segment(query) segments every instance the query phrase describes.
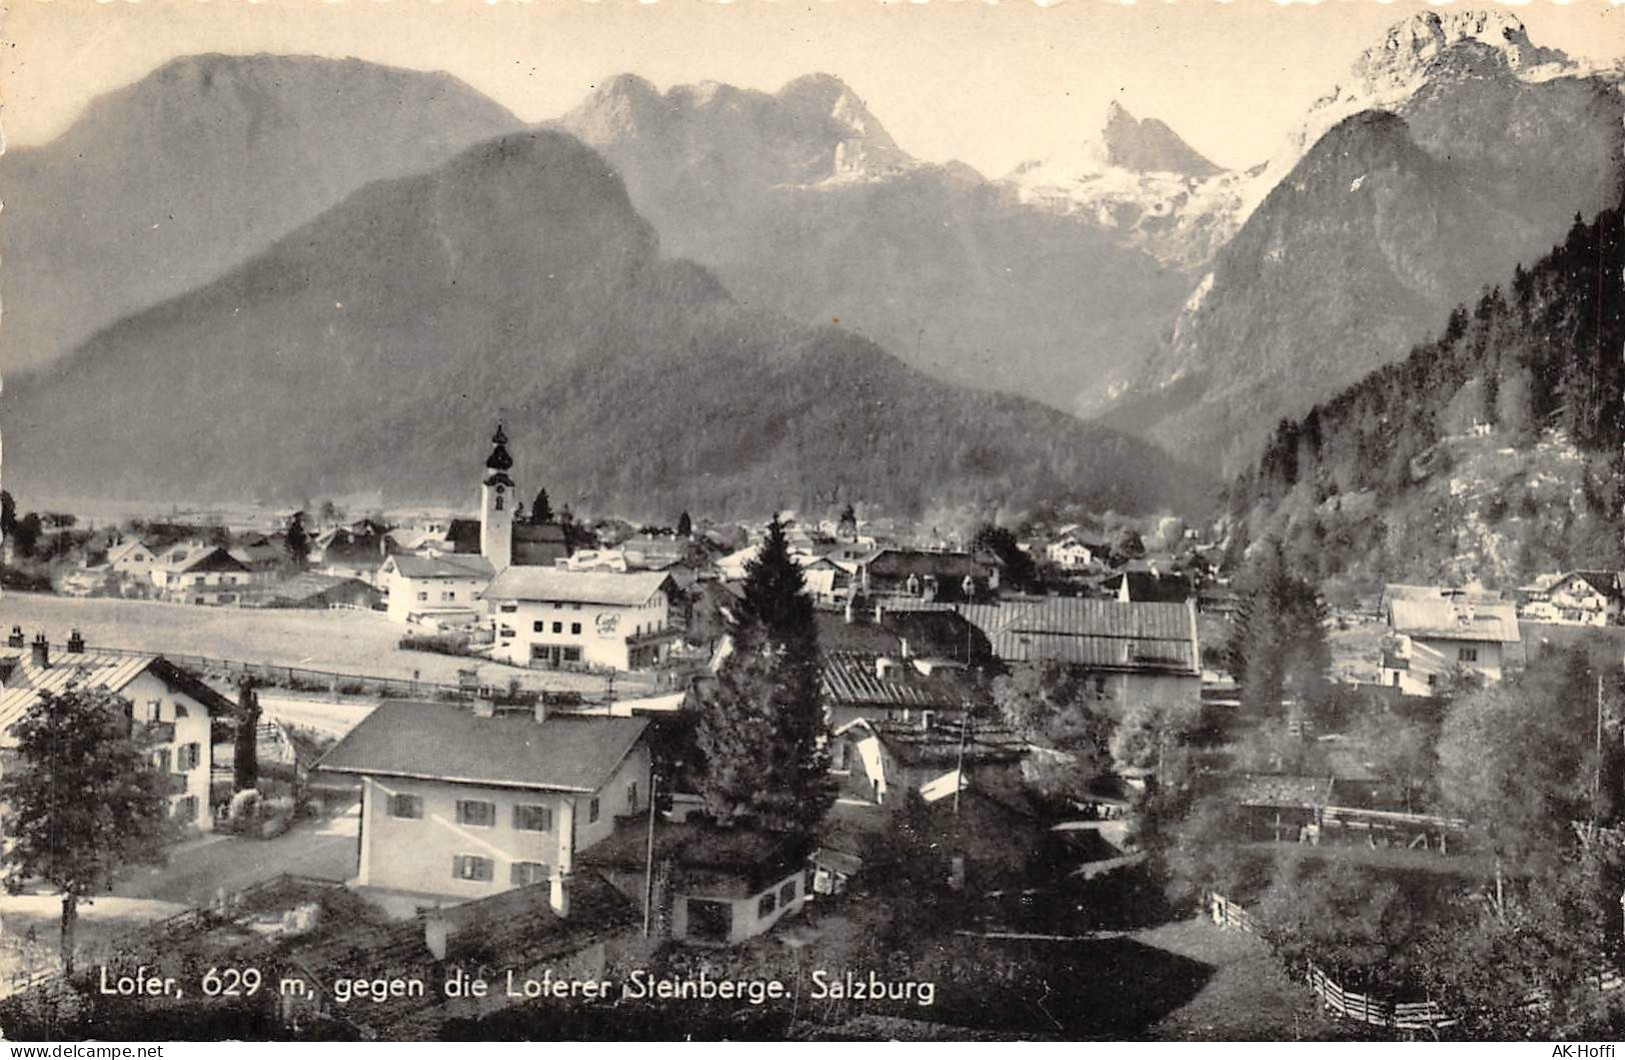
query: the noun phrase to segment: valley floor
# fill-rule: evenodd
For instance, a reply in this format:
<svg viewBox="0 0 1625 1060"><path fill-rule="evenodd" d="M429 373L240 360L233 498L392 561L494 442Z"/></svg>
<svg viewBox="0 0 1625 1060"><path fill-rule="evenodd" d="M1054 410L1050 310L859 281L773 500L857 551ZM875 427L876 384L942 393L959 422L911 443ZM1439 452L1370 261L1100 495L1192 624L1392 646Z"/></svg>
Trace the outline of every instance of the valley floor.
<svg viewBox="0 0 1625 1060"><path fill-rule="evenodd" d="M459 669L474 664L466 657L402 650L397 645L406 629L380 614L347 610L236 609L105 598L81 598L7 591L0 599L0 628L21 627L27 637L43 630L53 644L63 644L73 629L80 630L89 646L191 655L397 679L456 684ZM528 687L578 691L602 691L605 679L594 675L525 670L483 661L478 666L482 679L502 686L516 676Z"/></svg>

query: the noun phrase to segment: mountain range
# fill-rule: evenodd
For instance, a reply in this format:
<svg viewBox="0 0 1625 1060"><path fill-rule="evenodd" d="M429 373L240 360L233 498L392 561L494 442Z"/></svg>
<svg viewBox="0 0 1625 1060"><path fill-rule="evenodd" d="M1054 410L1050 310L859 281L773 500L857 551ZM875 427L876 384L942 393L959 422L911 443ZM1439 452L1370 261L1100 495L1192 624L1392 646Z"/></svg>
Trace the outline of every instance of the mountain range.
<svg viewBox="0 0 1625 1060"><path fill-rule="evenodd" d="M424 174L372 182L213 282L106 327L67 358L10 379L0 406L6 427L8 485L16 492L62 485L101 497L288 498L387 489L398 500L468 502L493 422L503 418L514 441L520 478L584 509L670 517L682 508L724 515L853 499L911 512L938 501L1003 500L1019 504L1056 496L1126 511L1202 505L1205 482L1144 443L1017 397L964 391L910 369L867 340L834 326L811 327L736 300L701 266L660 254L656 231L635 211L619 179L599 155L564 133L537 130L484 141Z"/></svg>
<svg viewBox="0 0 1625 1060"><path fill-rule="evenodd" d="M1083 210L1037 207L1005 182L989 181L965 164L927 164L907 154L850 88L832 76L799 77L774 94L710 83L659 90L641 78L625 75L601 86L557 124L597 149L623 176L634 204L656 227L669 251L708 266L743 301L780 310L806 322L841 322L930 374L959 384L1012 391L1070 410L1089 405L1123 360L1148 350L1195 280L1177 253L1161 261L1128 225ZM1158 122L1142 127L1122 114L1109 116L1107 129L1122 158L1106 167L1116 174L1128 164L1175 164L1202 171L1213 168Z"/></svg>
<svg viewBox="0 0 1625 1060"><path fill-rule="evenodd" d="M0 158L0 192L5 199L0 248L4 269L0 362L9 370L42 364L67 353L101 327L215 278L370 181L424 171L472 144L521 127L513 114L449 75L402 70L358 61L306 57L198 55L172 60L135 84L97 98L61 136L43 145L8 149Z"/></svg>
<svg viewBox="0 0 1625 1060"><path fill-rule="evenodd" d="M506 110L451 77L357 62L266 55L185 57L93 103L58 140L0 155L4 318L12 472L48 477L52 451L23 451L47 406L82 430L73 475L117 495L159 495L186 485L279 495L351 481L299 439L345 436L416 497L454 498L463 450L489 429L492 402L514 409L548 451L582 462L556 472L583 499L670 498L688 475L722 505L784 502L784 490L891 496L917 506L936 488L960 498L1054 491L1133 509L1201 494L1200 475L1124 435L1140 434L1212 474L1247 466L1275 425L1402 356L1447 314L1619 197L1625 67L1591 70L1534 43L1510 13L1427 13L1397 23L1309 113L1273 158L1244 172L1221 169L1162 123L1111 104L1098 128L1000 178L911 157L849 86L825 74L800 78L771 93L711 83L660 89L633 75L609 80L537 138ZM137 467L65 398L76 386L128 417L175 392L204 424L260 440L213 471L186 455L188 421L140 427L164 459ZM642 447L615 404L630 392L658 436L689 439L686 456ZM585 408L640 460L617 463L578 449ZM376 449L403 417L447 451ZM591 194L517 175L538 167L595 175ZM1100 431L1018 401L962 389L1019 393L1065 412L1101 412ZM859 452L831 408L860 408L869 452ZM486 216L456 206L448 181L478 182ZM579 203L588 240L539 195ZM769 443L758 447L727 427L728 417L759 424ZM994 418L987 432L957 430L947 412ZM854 471L841 483L816 470L815 453ZM678 400L646 382L657 377L688 388ZM1077 463L1075 445L1103 454L1094 468ZM371 405L329 390L361 386Z"/></svg>
<svg viewBox="0 0 1625 1060"><path fill-rule="evenodd" d="M1356 65L1353 89L1340 89L1317 105L1305 129L1336 119L1300 156L1288 149L1290 168L1222 248L1157 353L1145 363L1103 421L1131 427L1210 466L1232 472L1249 463L1274 425L1406 354L1451 309L1550 248L1577 216L1590 217L1618 200L1625 138L1625 79L1616 71L1587 71L1531 44L1512 15L1427 14L1404 22Z"/></svg>

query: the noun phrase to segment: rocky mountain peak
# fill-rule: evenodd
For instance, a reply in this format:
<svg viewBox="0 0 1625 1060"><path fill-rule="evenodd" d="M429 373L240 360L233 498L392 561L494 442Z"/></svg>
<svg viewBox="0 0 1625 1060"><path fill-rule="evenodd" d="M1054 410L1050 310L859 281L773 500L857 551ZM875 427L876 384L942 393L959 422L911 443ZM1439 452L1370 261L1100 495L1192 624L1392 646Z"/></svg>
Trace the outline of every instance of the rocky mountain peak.
<svg viewBox="0 0 1625 1060"><path fill-rule="evenodd" d="M1550 64L1569 65L1569 59L1563 52L1534 45L1523 23L1511 12L1478 10L1442 13L1435 11L1421 12L1393 25L1381 43L1366 50L1353 66L1354 79L1368 92L1380 94L1409 86L1426 76L1430 67L1462 44L1492 48L1514 72Z"/></svg>
<svg viewBox="0 0 1625 1060"><path fill-rule="evenodd" d="M1137 172L1165 172L1200 178L1217 174L1221 169L1192 148L1164 123L1154 118L1139 120L1114 99L1109 105L1101 135L1108 164Z"/></svg>

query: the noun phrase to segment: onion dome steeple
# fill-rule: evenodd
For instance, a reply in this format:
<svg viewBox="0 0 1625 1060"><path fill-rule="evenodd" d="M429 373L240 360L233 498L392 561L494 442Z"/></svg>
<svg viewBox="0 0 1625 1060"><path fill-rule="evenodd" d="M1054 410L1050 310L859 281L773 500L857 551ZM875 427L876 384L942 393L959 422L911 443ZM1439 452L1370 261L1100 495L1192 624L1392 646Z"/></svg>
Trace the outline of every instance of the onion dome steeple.
<svg viewBox="0 0 1625 1060"><path fill-rule="evenodd" d="M492 470L505 472L511 470L514 461L506 448L508 439L500 423L493 438L493 449L486 462L486 467Z"/></svg>

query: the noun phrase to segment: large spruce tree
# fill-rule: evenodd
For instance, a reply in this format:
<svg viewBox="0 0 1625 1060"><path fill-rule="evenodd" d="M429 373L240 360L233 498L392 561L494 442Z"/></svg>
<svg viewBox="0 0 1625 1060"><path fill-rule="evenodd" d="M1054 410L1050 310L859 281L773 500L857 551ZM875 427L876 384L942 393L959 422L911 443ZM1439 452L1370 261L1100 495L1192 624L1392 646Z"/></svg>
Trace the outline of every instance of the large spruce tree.
<svg viewBox="0 0 1625 1060"><path fill-rule="evenodd" d="M775 518L758 555L747 565L743 599L735 610L729 630L734 649L722 666L715 689L704 699L697 740L707 762L701 789L710 810L719 820L747 819L766 829L805 833L814 829L834 800L825 745L826 729L820 697L818 641L813 606L801 571L789 555L784 524Z"/></svg>
<svg viewBox="0 0 1625 1060"><path fill-rule="evenodd" d="M1283 700L1304 708L1314 706L1322 697L1331 661L1324 627L1327 611L1314 586L1291 570L1280 541L1273 536L1259 543L1250 555L1242 581L1240 608L1226 651L1227 665L1239 685L1243 710L1257 717L1273 719L1283 716Z"/></svg>

